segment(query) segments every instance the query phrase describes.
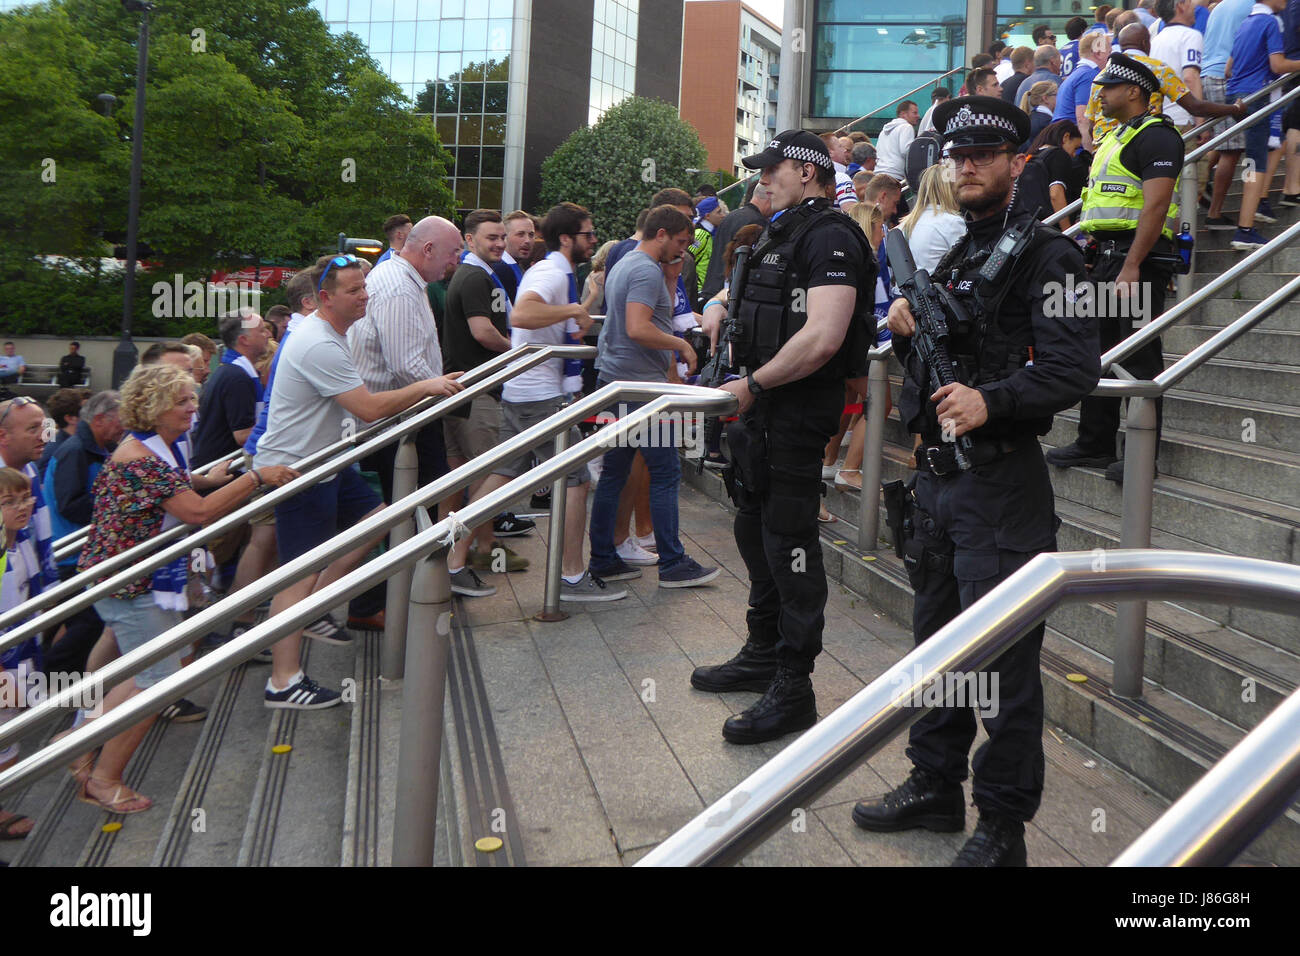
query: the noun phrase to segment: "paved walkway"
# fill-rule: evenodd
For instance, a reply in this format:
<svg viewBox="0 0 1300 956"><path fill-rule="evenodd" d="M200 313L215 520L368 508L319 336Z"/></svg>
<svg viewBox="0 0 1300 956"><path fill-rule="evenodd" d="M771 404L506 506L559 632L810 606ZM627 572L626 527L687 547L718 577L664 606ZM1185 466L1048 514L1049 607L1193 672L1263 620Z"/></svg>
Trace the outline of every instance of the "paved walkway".
<svg viewBox="0 0 1300 956"><path fill-rule="evenodd" d="M518 827L528 865L630 865L795 739L741 748L721 739L721 723L756 700L755 693L707 694L688 686L692 667L729 658L743 641L747 586L726 510L697 492L683 487L680 512L684 546L702 563L722 565L724 572L711 587L659 590L654 568L629 585L628 599L601 605L569 606L570 619L546 625L530 619L541 608L546 541L541 533L508 542L534 563L526 573L489 576L499 589L495 597L464 600L499 740ZM1159 815L1163 801L1050 726L1043 735L1048 767L1043 807L1026 834L1032 866L1105 865ZM849 815L854 800L901 783L909 769L902 738L878 753L745 860L749 865L946 865L974 826L976 811L968 807L967 834L869 834L854 827ZM825 648L813 678L821 715L829 713L911 649L911 634L874 610L865 600L833 582L826 615Z"/></svg>

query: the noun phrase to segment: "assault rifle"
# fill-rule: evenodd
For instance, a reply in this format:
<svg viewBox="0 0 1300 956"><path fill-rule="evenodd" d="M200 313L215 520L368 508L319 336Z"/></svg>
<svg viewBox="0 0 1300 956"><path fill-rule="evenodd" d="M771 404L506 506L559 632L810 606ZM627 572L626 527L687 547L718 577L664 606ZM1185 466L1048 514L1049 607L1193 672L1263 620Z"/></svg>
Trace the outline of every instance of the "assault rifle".
<svg viewBox="0 0 1300 956"><path fill-rule="evenodd" d="M717 388L723 384L728 373L734 371L735 365L732 360L732 344L740 339L739 308L748 270L748 263L752 250L751 246L741 245L736 248L734 265L730 283L727 311L720 328L717 344L707 362L699 370L698 385ZM707 422L705 428L706 448L715 443L722 427L721 417L714 417ZM703 472L705 457L702 453L697 468Z"/></svg>
<svg viewBox="0 0 1300 956"><path fill-rule="evenodd" d="M901 229L893 229L888 234L886 242L887 257L894 281L907 301L915 321L915 331L910 342L928 370L930 395L944 386L958 382L955 364L947 350L949 331L946 315L951 313L959 321L967 320L963 309L946 291L934 285L927 271L917 268L907 240ZM970 470L972 443L967 434L956 438L953 446L957 467L963 471Z"/></svg>

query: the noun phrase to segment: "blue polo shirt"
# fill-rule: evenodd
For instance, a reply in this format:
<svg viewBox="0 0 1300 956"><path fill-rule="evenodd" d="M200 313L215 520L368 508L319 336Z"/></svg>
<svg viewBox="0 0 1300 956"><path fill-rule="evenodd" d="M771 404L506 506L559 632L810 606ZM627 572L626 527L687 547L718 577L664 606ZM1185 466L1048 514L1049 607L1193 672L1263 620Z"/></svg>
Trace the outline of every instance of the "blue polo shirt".
<svg viewBox="0 0 1300 956"><path fill-rule="evenodd" d="M1226 82L1225 91L1228 97L1236 98L1258 91L1276 78L1269 64L1269 55L1284 53L1281 31L1270 8L1261 3L1255 3L1238 33L1232 48L1232 77Z"/></svg>
<svg viewBox="0 0 1300 956"><path fill-rule="evenodd" d="M1283 21L1282 33L1285 56L1289 59L1300 59L1300 0L1288 0L1282 15Z"/></svg>
<svg viewBox="0 0 1300 956"><path fill-rule="evenodd" d="M1256 0L1222 0L1209 17L1206 28L1201 68L1203 76L1210 76L1223 79L1227 59L1232 51L1234 39L1238 29L1248 16Z"/></svg>
<svg viewBox="0 0 1300 956"><path fill-rule="evenodd" d="M1060 47L1059 51L1062 59L1061 74L1063 78L1068 76L1078 64L1079 55L1078 50L1080 42L1076 39L1068 42Z"/></svg>
<svg viewBox="0 0 1300 956"><path fill-rule="evenodd" d="M1076 120L1076 106L1086 106L1089 99L1092 81L1101 69L1090 60L1082 60L1058 88L1057 102L1053 115L1053 121L1063 119Z"/></svg>

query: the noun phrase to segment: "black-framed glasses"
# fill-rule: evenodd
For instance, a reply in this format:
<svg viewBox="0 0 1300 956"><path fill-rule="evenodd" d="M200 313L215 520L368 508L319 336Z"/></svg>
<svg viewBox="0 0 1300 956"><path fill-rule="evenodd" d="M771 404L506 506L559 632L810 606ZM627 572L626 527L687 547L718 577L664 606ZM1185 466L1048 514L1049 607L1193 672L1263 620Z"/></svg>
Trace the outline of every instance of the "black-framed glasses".
<svg viewBox="0 0 1300 956"><path fill-rule="evenodd" d="M963 167L968 159L977 168L983 168L992 164L998 155L1011 154L1011 150L1003 148L978 149L958 155L945 152L944 162L954 169L959 169Z"/></svg>
<svg viewBox="0 0 1300 956"><path fill-rule="evenodd" d="M26 396L19 396L9 400L6 409L0 416L0 425L2 425L10 412L16 407L22 407L28 405L34 405L38 404L36 399Z"/></svg>
<svg viewBox="0 0 1300 956"><path fill-rule="evenodd" d="M357 264L359 261L355 255L349 254L341 254L332 258L324 270L316 287L316 292L320 292L324 281L330 270L335 267L342 268Z"/></svg>
<svg viewBox="0 0 1300 956"><path fill-rule="evenodd" d="M588 240L594 242L597 234L594 230L590 230L586 231L580 231L573 234L576 236L584 236L588 238Z"/></svg>

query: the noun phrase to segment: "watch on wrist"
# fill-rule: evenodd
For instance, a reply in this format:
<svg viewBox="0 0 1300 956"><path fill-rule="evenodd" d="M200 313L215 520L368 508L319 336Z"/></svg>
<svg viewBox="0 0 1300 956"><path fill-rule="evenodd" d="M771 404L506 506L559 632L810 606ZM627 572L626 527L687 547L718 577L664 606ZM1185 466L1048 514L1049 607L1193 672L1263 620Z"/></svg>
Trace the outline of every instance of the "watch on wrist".
<svg viewBox="0 0 1300 956"><path fill-rule="evenodd" d="M746 381L751 394L755 397L761 396L764 390L762 385L756 381L753 371L746 376Z"/></svg>

